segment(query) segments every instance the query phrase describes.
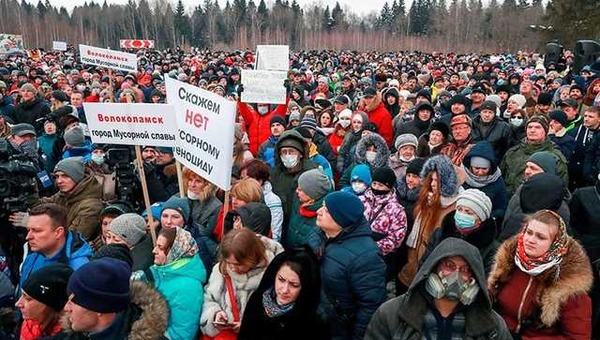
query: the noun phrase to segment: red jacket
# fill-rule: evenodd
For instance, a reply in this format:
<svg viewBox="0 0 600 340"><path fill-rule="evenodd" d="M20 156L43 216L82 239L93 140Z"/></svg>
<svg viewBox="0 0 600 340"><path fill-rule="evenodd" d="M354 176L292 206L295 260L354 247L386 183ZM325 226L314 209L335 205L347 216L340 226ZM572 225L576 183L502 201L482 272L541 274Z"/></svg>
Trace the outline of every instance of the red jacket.
<svg viewBox="0 0 600 340"><path fill-rule="evenodd" d="M373 123L377 126L379 135L381 135L385 140L388 146L391 147L393 143L393 132L392 119L391 115L384 105L381 98L380 93L375 98L373 102L370 106L365 106L361 99L361 101L359 108L360 111L361 109L367 113L369 121Z"/></svg>
<svg viewBox="0 0 600 340"><path fill-rule="evenodd" d="M255 109L245 103L238 102L238 111L244 120L249 140L249 149L252 154L256 156L260 145L269 138L271 133L270 128L270 120L275 115L279 115L285 118L287 110L287 105L280 104L273 110L264 115L260 115Z"/></svg>

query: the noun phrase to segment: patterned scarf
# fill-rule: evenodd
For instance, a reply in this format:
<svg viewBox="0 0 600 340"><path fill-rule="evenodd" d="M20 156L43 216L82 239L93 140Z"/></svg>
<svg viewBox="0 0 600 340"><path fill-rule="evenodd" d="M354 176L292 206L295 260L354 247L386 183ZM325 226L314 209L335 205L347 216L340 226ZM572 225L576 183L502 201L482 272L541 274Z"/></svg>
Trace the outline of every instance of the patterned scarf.
<svg viewBox="0 0 600 340"><path fill-rule="evenodd" d="M268 317L277 317L285 314L291 311L294 306L294 302L284 305L280 305L277 301L275 292L273 287L270 288L263 293L262 300L263 306Z"/></svg>
<svg viewBox="0 0 600 340"><path fill-rule="evenodd" d="M548 251L538 258L530 258L525 252L524 244L523 240L526 229L526 226L517 237L517 248L514 259L517 266L524 272L532 276L536 276L542 273L548 269L558 265L562 262L563 257L567 251L567 243L568 237L565 224L562 218L556 213L552 212L559 220L559 230ZM557 269L556 275L558 278L559 272Z"/></svg>
<svg viewBox="0 0 600 340"><path fill-rule="evenodd" d="M179 227L176 227L176 236L172 246L167 256L166 264L174 262L182 258L192 257L198 252L198 248L196 242L192 236L189 232Z"/></svg>

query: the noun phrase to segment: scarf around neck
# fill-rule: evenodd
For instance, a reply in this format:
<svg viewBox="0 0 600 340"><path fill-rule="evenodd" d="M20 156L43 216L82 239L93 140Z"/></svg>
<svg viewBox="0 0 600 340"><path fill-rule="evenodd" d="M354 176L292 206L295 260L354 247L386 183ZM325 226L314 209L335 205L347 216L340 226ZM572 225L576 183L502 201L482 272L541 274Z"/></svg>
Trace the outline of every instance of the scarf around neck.
<svg viewBox="0 0 600 340"><path fill-rule="evenodd" d="M262 297L262 301L265 312L268 317L272 318L284 315L292 310L294 306L294 302L285 305L281 305L277 302L276 298L276 294L273 287L271 287L263 293Z"/></svg>

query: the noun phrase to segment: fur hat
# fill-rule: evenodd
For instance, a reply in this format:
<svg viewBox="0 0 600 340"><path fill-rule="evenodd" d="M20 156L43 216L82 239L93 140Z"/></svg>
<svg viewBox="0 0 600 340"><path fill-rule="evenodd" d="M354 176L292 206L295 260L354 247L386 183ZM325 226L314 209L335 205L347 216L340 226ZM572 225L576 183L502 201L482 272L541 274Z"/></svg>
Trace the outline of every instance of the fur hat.
<svg viewBox="0 0 600 340"><path fill-rule="evenodd" d="M458 178L456 171L452 162L446 155L437 155L428 159L425 163L421 172L420 176L423 180L427 175L433 171L437 171L441 196L446 197L452 197L456 195L459 189Z"/></svg>
<svg viewBox="0 0 600 340"><path fill-rule="evenodd" d="M412 174L419 175L422 170L426 160L425 158L414 158L408 165L406 169L406 173L408 174Z"/></svg>
<svg viewBox="0 0 600 340"><path fill-rule="evenodd" d="M449 140L448 139L450 135L450 127L445 122L441 121L434 121L430 126L427 133L431 133L431 131L435 130L440 132L443 136L445 140Z"/></svg>
<svg viewBox="0 0 600 340"><path fill-rule="evenodd" d="M472 210L478 217L481 221L485 221L491 216L492 208L492 203L489 197L483 192L477 189L467 189L459 194L456 203L456 207L461 206L466 207Z"/></svg>
<svg viewBox="0 0 600 340"><path fill-rule="evenodd" d="M416 149L418 144L418 140L416 136L412 134L408 133L404 134L402 134L397 137L394 144L395 149L398 150L404 146L409 145L415 147L415 151Z"/></svg>

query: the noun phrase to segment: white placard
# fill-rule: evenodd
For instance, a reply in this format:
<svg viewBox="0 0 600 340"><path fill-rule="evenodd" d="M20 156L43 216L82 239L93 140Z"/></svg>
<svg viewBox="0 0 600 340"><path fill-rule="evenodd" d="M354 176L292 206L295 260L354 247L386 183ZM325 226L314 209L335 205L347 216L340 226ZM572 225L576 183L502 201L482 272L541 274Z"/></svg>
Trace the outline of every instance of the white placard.
<svg viewBox="0 0 600 340"><path fill-rule="evenodd" d="M281 71L247 70L241 70L241 80L244 90L241 95L241 101L248 103L284 104L286 103L286 89L283 82L287 79L287 71Z"/></svg>
<svg viewBox="0 0 600 340"><path fill-rule="evenodd" d="M229 190L231 185L231 173L236 111L236 103L225 99L213 93L191 85L175 80L165 75L165 81L168 103L174 106L177 125L177 131L176 135L177 145L174 150L175 158L184 165L207 180L224 190Z"/></svg>
<svg viewBox="0 0 600 340"><path fill-rule="evenodd" d="M289 69L289 45L257 45L256 60L256 70L263 70L286 71Z"/></svg>
<svg viewBox="0 0 600 340"><path fill-rule="evenodd" d="M6 34L0 32L0 55L18 51L24 51L23 39L22 35Z"/></svg>
<svg viewBox="0 0 600 340"><path fill-rule="evenodd" d="M79 44L80 58L82 63L105 67L128 72L137 72L137 56L134 54L117 51L84 45Z"/></svg>
<svg viewBox="0 0 600 340"><path fill-rule="evenodd" d="M67 49L67 43L62 41L53 41L53 50L62 51L66 51Z"/></svg>
<svg viewBox="0 0 600 340"><path fill-rule="evenodd" d="M146 145L172 147L176 145L176 134L177 128L175 119L174 106L163 104L117 103L83 103L92 142L104 144Z"/></svg>

